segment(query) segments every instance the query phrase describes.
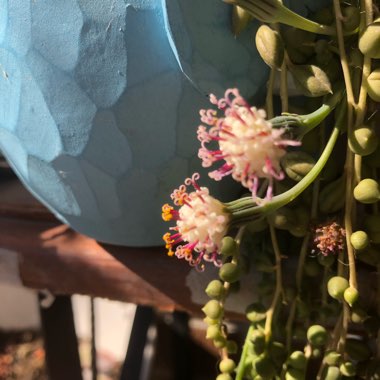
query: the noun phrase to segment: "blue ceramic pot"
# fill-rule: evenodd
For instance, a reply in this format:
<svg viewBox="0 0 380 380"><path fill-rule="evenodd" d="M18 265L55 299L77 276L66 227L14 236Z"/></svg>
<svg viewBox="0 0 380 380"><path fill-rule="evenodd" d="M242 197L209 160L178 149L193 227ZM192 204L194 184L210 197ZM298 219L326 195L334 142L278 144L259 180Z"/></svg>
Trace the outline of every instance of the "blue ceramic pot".
<svg viewBox="0 0 380 380"><path fill-rule="evenodd" d="M161 205L169 200L170 192L195 171L201 171L197 151L196 128L199 123L198 110L208 106L207 93L222 93L226 87L239 86L247 97L253 95L265 81L266 70L256 55L252 42L252 29L236 40L230 35L230 7L217 0L111 0L0 0L0 147L24 184L63 221L71 225L74 229L108 243L136 246L161 245L161 237L167 227L161 220ZM213 183L204 174L202 183L209 185L216 196L227 199L236 195L236 187L229 182Z"/></svg>

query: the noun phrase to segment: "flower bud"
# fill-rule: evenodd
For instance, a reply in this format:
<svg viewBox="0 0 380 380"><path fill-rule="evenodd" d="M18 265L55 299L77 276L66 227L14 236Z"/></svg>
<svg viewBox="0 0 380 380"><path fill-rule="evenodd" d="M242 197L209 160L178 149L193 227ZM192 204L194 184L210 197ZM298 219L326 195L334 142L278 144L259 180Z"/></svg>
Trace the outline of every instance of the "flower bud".
<svg viewBox="0 0 380 380"><path fill-rule="evenodd" d="M344 18L343 27L343 29L347 32L353 31L359 27L360 21L360 12L358 8L354 6L348 6L342 8L342 14Z"/></svg>
<svg viewBox="0 0 380 380"><path fill-rule="evenodd" d="M223 309L219 302L216 300L211 300L206 303L206 304L202 309L202 310L206 316L212 319L219 319L223 311Z"/></svg>
<svg viewBox="0 0 380 380"><path fill-rule="evenodd" d="M284 169L287 175L293 180L298 182L304 178L308 174L315 164L315 159L306 153L301 151L296 152L290 152L286 153L281 160L281 165Z"/></svg>
<svg viewBox="0 0 380 380"><path fill-rule="evenodd" d="M238 248L236 241L231 237L229 236L227 236L222 239L221 255L222 254L224 258L235 256L237 252Z"/></svg>
<svg viewBox="0 0 380 380"><path fill-rule="evenodd" d="M219 270L219 276L221 280L226 282L233 283L239 280L241 273L241 271L238 265L234 263L227 263L222 265L222 266Z"/></svg>
<svg viewBox="0 0 380 380"><path fill-rule="evenodd" d="M246 310L246 316L248 320L254 323L256 323L262 321L266 318L266 310L264 305L260 303L254 303L250 305L249 305Z"/></svg>
<svg viewBox="0 0 380 380"><path fill-rule="evenodd" d="M309 343L313 346L324 346L327 342L328 338L328 334L326 330L323 326L319 325L312 325L307 331L307 338Z"/></svg>
<svg viewBox="0 0 380 380"><path fill-rule="evenodd" d="M320 67L313 65L292 65L288 68L293 77L295 84L304 95L310 97L318 97L326 95L332 93L332 89L330 81L328 77L324 71Z"/></svg>
<svg viewBox="0 0 380 380"><path fill-rule="evenodd" d="M262 376L264 378L272 378L275 374L275 370L273 362L270 359L267 355L261 355L256 359L254 360L253 365L258 375Z"/></svg>
<svg viewBox="0 0 380 380"><path fill-rule="evenodd" d="M325 380L337 380L341 379L341 374L339 368L334 366L331 366L327 367L325 376L322 378Z"/></svg>
<svg viewBox="0 0 380 380"><path fill-rule="evenodd" d="M357 289L353 287L349 286L344 292L344 294L343 296L345 301L352 307L357 301L359 297L359 293Z"/></svg>
<svg viewBox="0 0 380 380"><path fill-rule="evenodd" d="M364 231L358 230L360 231L357 231L353 232L350 238L350 241L355 250L362 250L368 247L368 246L370 242L368 234Z"/></svg>
<svg viewBox="0 0 380 380"><path fill-rule="evenodd" d="M373 70L368 77L367 80L366 86L369 97L376 102L380 102L380 68Z"/></svg>
<svg viewBox="0 0 380 380"><path fill-rule="evenodd" d="M225 296L225 289L221 281L217 280L212 280L208 285L205 291L207 295L211 298L219 299Z"/></svg>
<svg viewBox="0 0 380 380"><path fill-rule="evenodd" d="M233 380L232 376L230 374L226 373L221 373L223 374L219 374L216 378L216 380Z"/></svg>
<svg viewBox="0 0 380 380"><path fill-rule="evenodd" d="M249 24L252 20L253 18L251 14L249 12L242 8L238 6L234 6L232 12L232 31L235 36L237 36L245 29L246 29Z"/></svg>
<svg viewBox="0 0 380 380"><path fill-rule="evenodd" d="M326 352L323 360L325 364L329 365L330 366L334 366L338 365L342 357L342 355L336 351L329 351L327 352Z"/></svg>
<svg viewBox="0 0 380 380"><path fill-rule="evenodd" d="M351 150L354 153L361 156L366 156L374 152L378 145L378 138L374 130L365 126L356 129L350 134L348 142Z"/></svg>
<svg viewBox="0 0 380 380"><path fill-rule="evenodd" d="M206 333L206 339L217 339L221 337L222 337L221 332L219 325L212 325L208 327Z"/></svg>
<svg viewBox="0 0 380 380"><path fill-rule="evenodd" d="M255 41L257 49L261 57L267 65L274 69L280 69L282 65L284 58L284 47L282 39L278 32L266 25L261 25L258 29L256 34Z"/></svg>
<svg viewBox="0 0 380 380"><path fill-rule="evenodd" d="M339 368L342 375L348 377L354 377L356 374L356 368L352 362L344 362L346 363L342 363Z"/></svg>
<svg viewBox="0 0 380 380"><path fill-rule="evenodd" d="M235 361L229 358L224 358L219 364L219 370L223 373L229 373L233 372L236 367Z"/></svg>
<svg viewBox="0 0 380 380"><path fill-rule="evenodd" d="M349 282L344 277L338 276L336 276L331 278L328 282L327 287L328 292L331 297L337 300L342 300L345 291L349 286Z"/></svg>
<svg viewBox="0 0 380 380"><path fill-rule="evenodd" d="M359 39L359 48L361 52L371 58L380 58L380 19L378 18L368 25L364 31L361 35Z"/></svg>
<svg viewBox="0 0 380 380"><path fill-rule="evenodd" d="M341 177L334 181L328 184L321 190L319 198L319 208L322 213L327 214L334 213L340 210L344 206L345 198L345 176L341 176Z"/></svg>
<svg viewBox="0 0 380 380"><path fill-rule="evenodd" d="M285 374L285 380L304 380L305 378L305 371L300 369L292 368L288 368Z"/></svg>
<svg viewBox="0 0 380 380"><path fill-rule="evenodd" d="M370 178L366 178L359 182L359 183L354 189L354 198L358 201L365 204L369 204L376 203L380 198L380 188L378 182Z"/></svg>
<svg viewBox="0 0 380 380"><path fill-rule="evenodd" d="M303 370L305 369L307 364L307 360L305 355L304 352L300 351L295 351L293 352L292 352L287 361L288 366L289 366L296 369Z"/></svg>

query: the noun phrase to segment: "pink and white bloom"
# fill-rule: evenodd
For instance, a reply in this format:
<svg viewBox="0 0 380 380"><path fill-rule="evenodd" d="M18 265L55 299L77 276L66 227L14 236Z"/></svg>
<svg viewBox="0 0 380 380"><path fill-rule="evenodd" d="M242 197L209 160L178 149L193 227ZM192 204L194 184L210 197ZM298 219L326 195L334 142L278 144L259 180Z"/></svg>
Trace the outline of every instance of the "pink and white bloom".
<svg viewBox="0 0 380 380"><path fill-rule="evenodd" d="M221 118L215 109L200 110L201 120L205 125L198 126L198 138L201 144L198 155L202 160L203 167L209 167L217 161L224 161L221 167L209 173L210 177L216 180L220 180L225 176L230 175L251 191L254 199L256 200L261 178L268 180L268 184L265 198L271 199L273 192L273 181L285 178L280 166L280 159L286 152L285 147L300 145L298 141L282 138L286 130L273 128L271 123L267 120L265 111L250 106L239 93L238 89L228 89L224 98L218 99L212 94L209 101L214 104L225 114ZM207 147L211 144L212 148Z"/></svg>
<svg viewBox="0 0 380 380"><path fill-rule="evenodd" d="M180 208L176 211L172 206L165 204L162 208L162 216L165 221L176 220L176 226L169 229L173 232L168 232L163 237L170 256L174 255L178 258L187 260L191 266L195 266L199 270L203 270L204 266L203 261L213 262L217 266L221 266L220 254L220 250L223 238L227 232L230 216L224 205L219 201L211 196L208 189L198 185L199 174L195 173L192 177L185 180L185 184L176 189L171 195L173 203ZM193 185L194 191L187 193L187 186Z"/></svg>

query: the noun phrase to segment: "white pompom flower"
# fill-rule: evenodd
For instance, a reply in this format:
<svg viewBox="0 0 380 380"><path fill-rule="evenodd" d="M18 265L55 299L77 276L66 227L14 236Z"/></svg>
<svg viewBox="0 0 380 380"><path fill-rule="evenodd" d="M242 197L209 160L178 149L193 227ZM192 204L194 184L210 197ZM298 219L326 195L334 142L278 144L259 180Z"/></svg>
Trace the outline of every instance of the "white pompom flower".
<svg viewBox="0 0 380 380"><path fill-rule="evenodd" d="M216 180L220 180L225 176L230 175L251 191L253 197L256 201L261 179L268 179L268 184L266 194L266 199L271 199L273 192L273 181L285 178L280 166L280 159L285 155L287 146L296 146L301 144L297 141L283 138L285 132L283 128L273 128L271 123L266 118L266 114L264 110L249 106L237 89L230 89L225 92L225 97L218 100L213 94L209 100L225 113L222 117L217 117L217 111L212 109L200 111L202 122L209 126L200 125L198 129L198 138L202 144L198 154L204 167L209 167L217 161L224 161L224 165L209 173L210 177ZM208 144L212 144L211 149Z"/></svg>
<svg viewBox="0 0 380 380"><path fill-rule="evenodd" d="M172 206L165 204L162 208L162 216L165 221L176 220L176 226L169 229L173 232L168 232L163 237L170 256L174 255L178 258L187 260L190 265L195 267L199 270L203 270L204 266L203 261L213 262L217 266L221 266L220 251L223 237L226 235L230 219L230 215L223 203L212 197L206 187L201 187L196 183L199 178L199 174L195 173L191 178L186 179L185 184L171 194L174 204L180 208L176 210ZM194 191L188 193L186 186L191 185L194 187Z"/></svg>

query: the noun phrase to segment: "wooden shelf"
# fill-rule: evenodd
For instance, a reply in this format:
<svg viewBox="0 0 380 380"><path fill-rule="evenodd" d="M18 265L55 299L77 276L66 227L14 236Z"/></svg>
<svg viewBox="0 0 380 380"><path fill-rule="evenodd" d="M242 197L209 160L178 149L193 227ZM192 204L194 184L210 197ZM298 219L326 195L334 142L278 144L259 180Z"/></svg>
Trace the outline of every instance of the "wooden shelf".
<svg viewBox="0 0 380 380"><path fill-rule="evenodd" d="M16 252L18 256L19 275L23 284L28 287L39 289L47 289L56 294L83 294L146 305L169 311L175 309L188 311L192 313L199 313L199 305L192 304L189 291L185 285L185 278L190 269L184 263L168 258L163 248L133 248L113 246L99 243L95 240L75 232L55 219L53 215L27 192L15 177L0 178L0 247Z"/></svg>

